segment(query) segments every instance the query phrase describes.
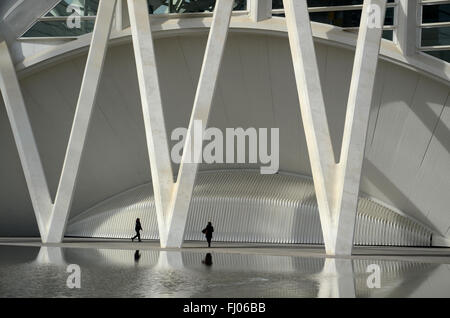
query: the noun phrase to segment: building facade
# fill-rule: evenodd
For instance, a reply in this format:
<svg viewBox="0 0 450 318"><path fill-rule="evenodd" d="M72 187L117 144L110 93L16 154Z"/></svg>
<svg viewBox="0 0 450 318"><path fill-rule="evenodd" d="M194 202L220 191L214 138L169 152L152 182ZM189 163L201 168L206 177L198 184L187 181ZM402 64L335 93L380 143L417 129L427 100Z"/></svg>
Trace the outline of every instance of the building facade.
<svg viewBox="0 0 450 318"><path fill-rule="evenodd" d="M450 26L450 1L373 0L285 1L250 0L246 1L43 0L23 2L1 1L0 128L1 161L0 170L0 236L40 236L44 242L59 242L65 237L130 238L137 216L143 221L143 238L161 240L161 246L179 247L184 240L200 240L202 227L210 220L217 227L216 240L240 242L325 244L328 254L349 254L353 245L424 246L450 246L450 126L448 45L446 31ZM188 128L185 149L191 147L194 119L225 132L229 128L278 128L279 167L276 174L260 174L261 160L240 162L176 163L171 160L171 151L177 142L170 137L178 127Z"/></svg>

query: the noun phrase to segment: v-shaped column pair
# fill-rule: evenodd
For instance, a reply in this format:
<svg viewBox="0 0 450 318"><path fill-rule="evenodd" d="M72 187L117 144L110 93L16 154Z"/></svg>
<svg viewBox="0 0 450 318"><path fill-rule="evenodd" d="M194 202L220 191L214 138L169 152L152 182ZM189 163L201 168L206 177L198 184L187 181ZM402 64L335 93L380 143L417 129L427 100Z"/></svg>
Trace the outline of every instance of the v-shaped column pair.
<svg viewBox="0 0 450 318"><path fill-rule="evenodd" d="M186 141L177 180L174 183L169 152L167 135L164 123L163 108L161 97L147 0L128 0L133 42L150 160L161 246L180 247L183 241L184 229L196 175L202 147L196 147L194 140L194 123L201 121L202 125L206 126L208 119L226 41L234 0L218 0L216 5L199 81ZM0 42L0 86L21 160L41 236L43 242L62 242L72 202L82 155L105 58L116 4L116 0L101 0L99 6L72 128L57 192L53 205L39 154L13 63L5 41Z"/></svg>
<svg viewBox="0 0 450 318"><path fill-rule="evenodd" d="M78 101L62 171L54 203L52 202L41 160L27 112L18 80L6 42L0 42L0 86L23 168L42 241L47 242L61 242L63 238L67 220L71 206L81 158L100 79L107 48L116 0L102 0L99 5L97 16Z"/></svg>
<svg viewBox="0 0 450 318"><path fill-rule="evenodd" d="M336 163L331 141L312 33L309 15L306 1L290 0L284 0L285 13L302 116L314 182L324 240L327 254L350 255L352 250L360 181L371 102L377 66L384 19L386 8L386 0L365 0L363 7L354 63L345 124L340 161Z"/></svg>
<svg viewBox="0 0 450 318"><path fill-rule="evenodd" d="M194 143L194 123L200 121L205 128L207 124L225 46L234 0L218 0L216 4L194 103L189 125L182 158L176 182L174 182L166 128L164 122L163 105L160 90L151 27L146 0L128 0L133 42L147 139L155 201L161 246L166 247L181 247L190 203L202 148Z"/></svg>

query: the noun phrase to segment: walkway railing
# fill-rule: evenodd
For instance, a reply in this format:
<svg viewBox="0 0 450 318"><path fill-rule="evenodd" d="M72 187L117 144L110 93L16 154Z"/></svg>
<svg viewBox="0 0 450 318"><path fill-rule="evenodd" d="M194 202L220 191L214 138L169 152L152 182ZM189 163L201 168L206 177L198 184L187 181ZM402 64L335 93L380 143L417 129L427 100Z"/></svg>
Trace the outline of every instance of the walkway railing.
<svg viewBox="0 0 450 318"><path fill-rule="evenodd" d="M418 36L419 40L418 47L419 51L425 52L436 57L443 59L450 63L450 1L444 0L421 0L418 5L417 20Z"/></svg>

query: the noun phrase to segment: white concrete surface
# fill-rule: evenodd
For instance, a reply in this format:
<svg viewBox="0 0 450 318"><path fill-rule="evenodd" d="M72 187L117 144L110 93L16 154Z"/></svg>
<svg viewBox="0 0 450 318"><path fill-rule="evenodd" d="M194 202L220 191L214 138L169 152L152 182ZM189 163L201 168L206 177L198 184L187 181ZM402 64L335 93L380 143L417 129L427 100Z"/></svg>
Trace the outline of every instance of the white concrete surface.
<svg viewBox="0 0 450 318"><path fill-rule="evenodd" d="M101 1L98 10L96 22L93 33L91 47L89 52L74 119L69 141L58 188L48 229L48 234L41 233L44 242L59 242L63 239L66 226L72 204L81 158L85 147L86 139L93 108L95 103L106 54L116 1Z"/></svg>
<svg viewBox="0 0 450 318"><path fill-rule="evenodd" d="M408 57L413 56L417 54L417 49L421 42L420 35L420 30L417 26L419 22L418 18L418 0L398 0L397 21L397 28L394 32L394 40L397 44L405 56Z"/></svg>
<svg viewBox="0 0 450 318"><path fill-rule="evenodd" d="M376 25L372 23L371 10L374 6L378 8L381 15L380 21L384 21L386 9L386 0L365 0L364 4L356 50L345 121L340 157L334 181L336 194L334 198L332 217L334 226L337 226L335 253L350 254L353 242L362 168L364 157L368 125L379 55L382 32L382 24Z"/></svg>
<svg viewBox="0 0 450 318"><path fill-rule="evenodd" d="M125 29L130 27L130 18L128 8L128 4L127 0L117 0L116 6L115 17L115 27L117 32L121 32Z"/></svg>
<svg viewBox="0 0 450 318"><path fill-rule="evenodd" d="M250 17L254 22L258 22L269 19L272 17L272 0L251 0L247 1L247 3L248 8Z"/></svg>
<svg viewBox="0 0 450 318"><path fill-rule="evenodd" d="M146 131L147 145L154 190L157 219L161 242L161 246L166 246L168 233L168 217L171 213L170 208L170 204L173 194L173 188L174 184L171 160L169 150L168 139L159 84L158 71L158 65L155 56L153 44L152 31L150 25L148 9L148 2L145 0L128 0L134 48L140 91L141 101Z"/></svg>
<svg viewBox="0 0 450 318"><path fill-rule="evenodd" d="M322 230L327 253L335 254L335 228L332 223L332 210L334 186L333 181L334 175L335 158L332 146L320 78L315 49L312 36L309 14L306 2L286 0L284 4L287 25L298 95L309 155L321 222Z"/></svg>
<svg viewBox="0 0 450 318"><path fill-rule="evenodd" d="M17 149L34 211L34 213L40 233L46 235L51 215L52 204L50 195L38 148L36 144L35 138L23 97L21 89L8 48L6 41L0 42L0 89L4 102Z"/></svg>

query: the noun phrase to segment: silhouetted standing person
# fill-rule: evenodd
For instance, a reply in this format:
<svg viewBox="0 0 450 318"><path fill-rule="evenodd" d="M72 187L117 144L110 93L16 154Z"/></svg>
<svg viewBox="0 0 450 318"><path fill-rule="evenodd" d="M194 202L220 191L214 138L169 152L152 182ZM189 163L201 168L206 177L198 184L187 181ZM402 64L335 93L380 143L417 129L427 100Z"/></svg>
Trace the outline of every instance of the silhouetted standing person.
<svg viewBox="0 0 450 318"><path fill-rule="evenodd" d="M140 232L142 229L140 221L139 217L138 219L137 217L136 222L135 228L136 234L133 238L132 236L132 240L133 242L135 238L138 238L138 241L141 242L140 233Z"/></svg>
<svg viewBox="0 0 450 318"><path fill-rule="evenodd" d="M205 229L202 230L202 233L204 233L208 243L208 247L211 247L212 234L214 231L214 229L211 223L212 222L208 222L208 224Z"/></svg>

